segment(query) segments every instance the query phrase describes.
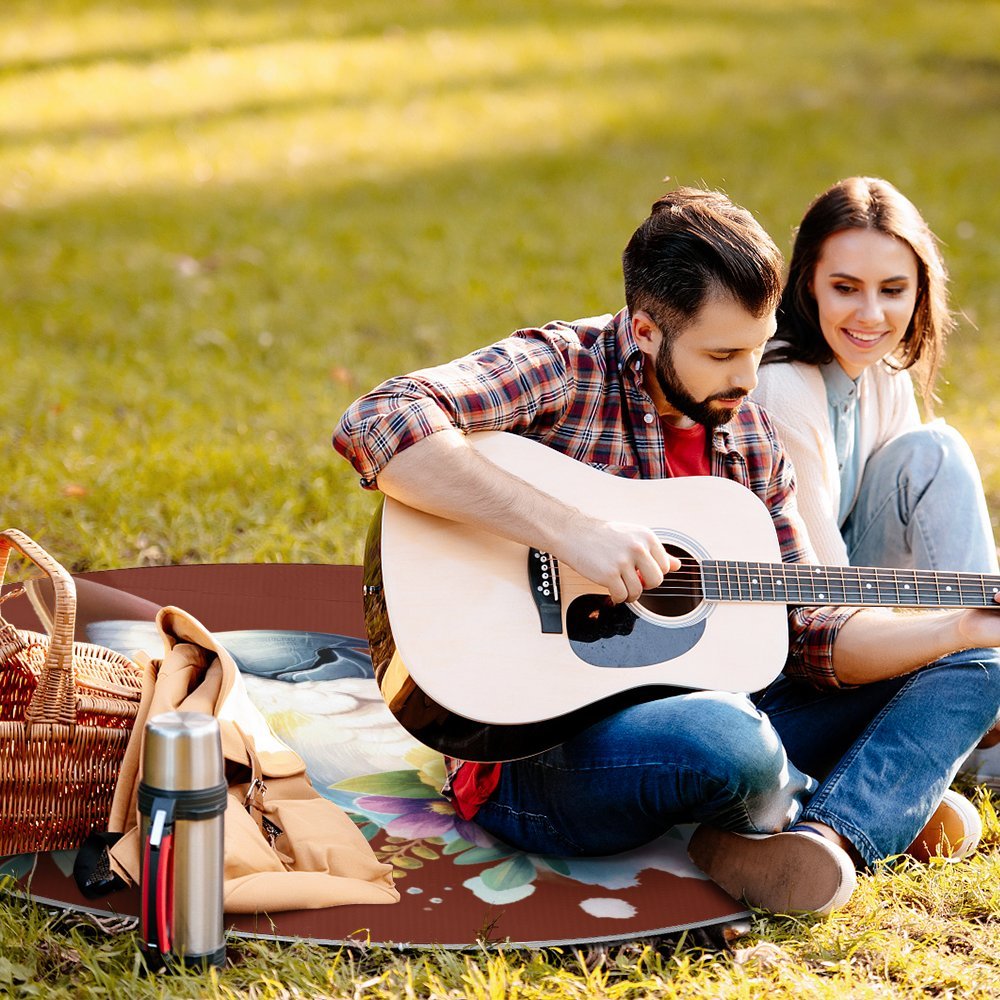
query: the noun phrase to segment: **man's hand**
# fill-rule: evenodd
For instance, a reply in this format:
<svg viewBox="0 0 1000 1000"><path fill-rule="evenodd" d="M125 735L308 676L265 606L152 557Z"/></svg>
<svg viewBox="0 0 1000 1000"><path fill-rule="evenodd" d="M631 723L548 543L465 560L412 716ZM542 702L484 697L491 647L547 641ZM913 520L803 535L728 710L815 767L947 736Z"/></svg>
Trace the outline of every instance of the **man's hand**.
<svg viewBox="0 0 1000 1000"><path fill-rule="evenodd" d="M958 630L965 648L995 647L1000 645L1000 606L996 610L988 609L977 609L963 612L958 621ZM994 595L994 602L1000 605L1000 593Z"/></svg>
<svg viewBox="0 0 1000 1000"><path fill-rule="evenodd" d="M553 554L587 579L607 589L614 603L637 600L643 590L660 586L666 573L677 570L681 564L679 559L667 553L653 531L646 526L619 522L603 522L580 514L569 519L564 544L553 549Z"/></svg>

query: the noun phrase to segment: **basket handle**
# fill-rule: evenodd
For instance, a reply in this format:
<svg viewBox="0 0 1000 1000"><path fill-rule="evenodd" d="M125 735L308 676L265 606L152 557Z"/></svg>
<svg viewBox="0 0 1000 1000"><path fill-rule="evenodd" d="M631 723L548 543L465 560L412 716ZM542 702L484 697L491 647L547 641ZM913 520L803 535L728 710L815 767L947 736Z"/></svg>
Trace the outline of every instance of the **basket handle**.
<svg viewBox="0 0 1000 1000"><path fill-rule="evenodd" d="M75 583L67 571L35 541L15 527L0 532L0 583L5 577L11 548L17 550L46 573L51 579L55 594L55 611L51 629L50 641L38 684L25 714L25 721L28 725L51 723L76 726L75 684L72 661L76 611L76 592Z"/></svg>

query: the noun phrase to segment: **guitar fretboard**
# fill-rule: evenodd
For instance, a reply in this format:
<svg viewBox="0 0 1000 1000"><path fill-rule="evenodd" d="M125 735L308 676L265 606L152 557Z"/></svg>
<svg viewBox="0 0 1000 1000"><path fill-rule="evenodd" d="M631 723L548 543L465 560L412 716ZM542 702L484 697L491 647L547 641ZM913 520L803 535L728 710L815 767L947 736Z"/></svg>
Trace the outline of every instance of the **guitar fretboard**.
<svg viewBox="0 0 1000 1000"><path fill-rule="evenodd" d="M918 607L980 607L999 608L994 599L1000 588L1000 576L966 573L862 567L705 560L701 565L702 588L705 599L720 601L749 601L809 605L825 605Z"/></svg>

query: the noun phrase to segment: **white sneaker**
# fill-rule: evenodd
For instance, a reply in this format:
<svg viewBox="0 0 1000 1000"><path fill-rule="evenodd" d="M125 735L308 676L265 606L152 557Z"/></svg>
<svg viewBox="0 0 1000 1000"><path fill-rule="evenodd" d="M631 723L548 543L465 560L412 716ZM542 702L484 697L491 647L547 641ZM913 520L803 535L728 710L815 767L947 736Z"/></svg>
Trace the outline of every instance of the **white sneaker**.
<svg viewBox="0 0 1000 1000"><path fill-rule="evenodd" d="M794 831L768 835L743 835L701 825L694 831L687 851L695 864L723 889L736 899L743 899L749 904L777 913L808 912L826 914L848 903L857 883L856 869L847 852L821 835Z"/></svg>
<svg viewBox="0 0 1000 1000"><path fill-rule="evenodd" d="M949 789L945 793L939 805L906 853L921 861L927 861L932 857L939 857L952 862L966 858L976 850L982 836L982 824L980 816L974 805L957 792Z"/></svg>

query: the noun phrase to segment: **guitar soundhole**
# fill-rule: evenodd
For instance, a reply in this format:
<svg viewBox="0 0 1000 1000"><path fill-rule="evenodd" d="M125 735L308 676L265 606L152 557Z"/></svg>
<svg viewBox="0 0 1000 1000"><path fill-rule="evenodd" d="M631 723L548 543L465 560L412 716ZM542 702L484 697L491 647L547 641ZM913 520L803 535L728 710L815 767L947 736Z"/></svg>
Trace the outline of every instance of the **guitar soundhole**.
<svg viewBox="0 0 1000 1000"><path fill-rule="evenodd" d="M664 543L664 547L667 551L681 560L681 566L679 570L666 574L662 585L658 588L643 593L637 603L651 614L663 618L680 618L693 612L702 604L703 596L699 563L690 553L676 545Z"/></svg>

